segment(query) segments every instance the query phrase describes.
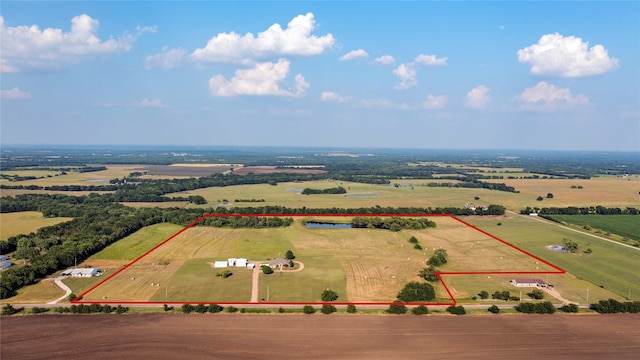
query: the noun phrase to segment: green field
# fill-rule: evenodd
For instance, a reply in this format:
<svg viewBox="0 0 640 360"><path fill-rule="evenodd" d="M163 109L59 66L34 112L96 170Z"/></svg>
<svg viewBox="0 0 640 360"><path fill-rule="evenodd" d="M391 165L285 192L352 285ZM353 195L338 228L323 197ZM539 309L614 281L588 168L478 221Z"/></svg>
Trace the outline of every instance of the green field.
<svg viewBox="0 0 640 360"><path fill-rule="evenodd" d="M438 227L424 230L405 230L398 232L370 229L305 229L300 220L288 228L264 229L241 229L213 228L200 226L189 229L83 297L88 301L169 301L248 302L251 294L251 270L243 268L229 268L235 273L228 279L217 278L211 264L215 260L225 260L230 257L244 257L259 264L270 258L283 256L285 251L291 249L304 267L299 271L282 271L269 275L259 274L258 300L273 302L317 302L322 291L329 288L337 292L341 301L368 302L391 302L405 283L420 279L416 276L435 249L446 248L449 255L449 263L441 268L442 271L553 271L553 269L449 217L434 218ZM112 248L93 257L97 259L117 259L123 253ZM413 235L425 249L417 251L407 240ZM438 285L438 300L448 300L445 290Z"/></svg>
<svg viewBox="0 0 640 360"><path fill-rule="evenodd" d="M95 260L126 260L130 261L135 259L183 228L180 226L168 223L162 223L145 227L131 235L130 235L115 243L110 245L103 250L89 258L87 262Z"/></svg>
<svg viewBox="0 0 640 360"><path fill-rule="evenodd" d="M477 217L467 220L472 224L509 242L533 254L562 268L575 276L577 280L585 280L598 287L614 292L620 296L627 297L630 291L636 294L635 299L640 298L640 273L636 270L640 268L640 251L602 240L559 226L555 223L526 216L510 215L498 221ZM551 251L545 247L552 245L561 245L564 238L577 242L579 247L579 253L573 254ZM580 293L584 296L584 285L568 285L567 290L573 295L567 295L569 299ZM583 252L590 247L593 253L587 254ZM557 288L560 292L564 293L563 289Z"/></svg>
<svg viewBox="0 0 640 360"><path fill-rule="evenodd" d="M45 218L40 212L32 211L25 211L27 212L4 213L0 214L0 239L5 240L12 236L23 234L28 234L34 232L43 227L52 226L64 222L72 220L72 218L65 218L61 217L57 218Z"/></svg>
<svg viewBox="0 0 640 360"><path fill-rule="evenodd" d="M563 222L577 225L581 227L588 225L592 231L600 230L602 232L607 232L611 233L634 240L640 241L640 216L634 215L552 215L550 217L559 222Z"/></svg>

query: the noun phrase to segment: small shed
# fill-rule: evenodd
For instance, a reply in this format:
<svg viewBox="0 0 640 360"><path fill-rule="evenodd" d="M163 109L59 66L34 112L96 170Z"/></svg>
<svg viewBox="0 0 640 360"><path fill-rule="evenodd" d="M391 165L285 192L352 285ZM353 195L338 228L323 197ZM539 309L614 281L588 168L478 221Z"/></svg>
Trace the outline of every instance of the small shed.
<svg viewBox="0 0 640 360"><path fill-rule="evenodd" d="M0 269L6 269L12 266L13 265L10 261L5 258L4 260L0 260Z"/></svg>
<svg viewBox="0 0 640 360"><path fill-rule="evenodd" d="M226 261L214 261L214 268L226 268L228 266L228 262Z"/></svg>
<svg viewBox="0 0 640 360"><path fill-rule="evenodd" d="M248 269L253 269L255 268L255 264L251 263L248 263L247 266Z"/></svg>
<svg viewBox="0 0 640 360"><path fill-rule="evenodd" d="M227 263L228 261L228 266L235 266L236 264L237 259L235 258L228 258Z"/></svg>

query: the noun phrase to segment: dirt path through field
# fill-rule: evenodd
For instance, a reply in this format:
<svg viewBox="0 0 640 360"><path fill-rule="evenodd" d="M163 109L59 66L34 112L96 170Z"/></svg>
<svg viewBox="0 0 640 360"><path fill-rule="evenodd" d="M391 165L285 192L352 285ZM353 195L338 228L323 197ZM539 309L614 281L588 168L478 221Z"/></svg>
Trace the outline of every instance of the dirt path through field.
<svg viewBox="0 0 640 360"><path fill-rule="evenodd" d="M65 278L61 276L54 279L54 283L64 291L65 291L65 294L59 298L53 301L46 303L49 304L56 304L56 303L65 299L72 293L72 291L67 285L62 282L62 278L63 280Z"/></svg>

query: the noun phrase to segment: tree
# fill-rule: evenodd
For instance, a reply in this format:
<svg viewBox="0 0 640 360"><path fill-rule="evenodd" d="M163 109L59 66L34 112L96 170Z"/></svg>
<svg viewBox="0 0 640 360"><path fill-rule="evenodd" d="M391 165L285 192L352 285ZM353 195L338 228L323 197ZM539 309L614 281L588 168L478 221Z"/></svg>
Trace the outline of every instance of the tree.
<svg viewBox="0 0 640 360"><path fill-rule="evenodd" d="M309 305L305 305L303 308L303 313L306 314L312 314L316 312L315 308L313 306Z"/></svg>
<svg viewBox="0 0 640 360"><path fill-rule="evenodd" d="M437 249L431 257L427 262L428 265L437 266L435 267L440 266L446 264L448 255L445 249Z"/></svg>
<svg viewBox="0 0 640 360"><path fill-rule="evenodd" d="M387 313L392 314L405 314L408 310L404 303L398 301L394 301L389 307L386 311Z"/></svg>
<svg viewBox="0 0 640 360"><path fill-rule="evenodd" d="M552 199L554 197L552 193L548 193L546 196L547 199Z"/></svg>
<svg viewBox="0 0 640 360"><path fill-rule="evenodd" d="M327 289L322 292L321 298L323 302L330 302L334 301L338 299L338 295L335 291L328 289Z"/></svg>
<svg viewBox="0 0 640 360"><path fill-rule="evenodd" d="M218 271L215 275L218 277L227 278L232 275L232 272L230 270L226 269Z"/></svg>
<svg viewBox="0 0 640 360"><path fill-rule="evenodd" d="M409 240L408 239L409 243L417 244L418 243L418 239L414 236L411 236Z"/></svg>
<svg viewBox="0 0 640 360"><path fill-rule="evenodd" d="M429 312L427 307L423 305L421 305L416 307L415 307L411 310L412 314L417 315L421 315L428 314L428 312Z"/></svg>
<svg viewBox="0 0 640 360"><path fill-rule="evenodd" d="M567 304L563 305L560 309L562 312L569 313L577 313L579 312L579 308L578 305L571 303L572 304Z"/></svg>
<svg viewBox="0 0 640 360"><path fill-rule="evenodd" d="M269 266L262 266L262 268L263 274L269 275L267 274L271 274L275 271Z"/></svg>
<svg viewBox="0 0 640 360"><path fill-rule="evenodd" d="M542 290L538 289L534 289L529 293L527 293L527 296L531 297L530 298L539 300L544 298L544 293Z"/></svg>
<svg viewBox="0 0 640 360"><path fill-rule="evenodd" d="M324 314L330 314L336 312L337 310L335 306L327 304L323 304L325 305L322 305L321 312Z"/></svg>
<svg viewBox="0 0 640 360"><path fill-rule="evenodd" d="M492 306L488 308L488 311L494 314L498 314L500 312L500 308L495 305L492 305Z"/></svg>
<svg viewBox="0 0 640 360"><path fill-rule="evenodd" d="M429 266L429 267L423 269L419 272L419 276L422 277L427 281L434 282L438 281L438 278L436 274L436 270L433 266Z"/></svg>
<svg viewBox="0 0 640 360"><path fill-rule="evenodd" d="M459 305L459 306L450 305L446 310L448 312L455 315L462 315L466 314L466 312L463 306Z"/></svg>
<svg viewBox="0 0 640 360"><path fill-rule="evenodd" d="M571 253L576 253L578 250L578 244L575 242L569 239L565 238L564 240L563 238L563 245L562 249Z"/></svg>
<svg viewBox="0 0 640 360"><path fill-rule="evenodd" d="M404 302L412 302L429 301L435 299L435 289L430 283L411 282L406 284L402 290L399 293L397 297L400 300Z"/></svg>
<svg viewBox="0 0 640 360"><path fill-rule="evenodd" d="M478 295L481 299L488 299L489 295L489 293L487 291L483 290L479 292Z"/></svg>
<svg viewBox="0 0 640 360"><path fill-rule="evenodd" d="M357 311L356 306L352 304L348 304L346 310L347 313L356 313Z"/></svg>
<svg viewBox="0 0 640 360"><path fill-rule="evenodd" d="M285 257L284 258L288 260L292 260L295 259L295 256L291 250L287 250L285 254Z"/></svg>

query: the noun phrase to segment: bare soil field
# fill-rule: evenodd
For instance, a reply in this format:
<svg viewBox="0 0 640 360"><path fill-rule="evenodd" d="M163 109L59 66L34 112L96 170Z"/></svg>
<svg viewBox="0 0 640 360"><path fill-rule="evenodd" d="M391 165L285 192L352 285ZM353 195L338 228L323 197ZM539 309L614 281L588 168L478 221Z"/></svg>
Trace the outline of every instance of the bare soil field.
<svg viewBox="0 0 640 360"><path fill-rule="evenodd" d="M291 355L303 359L423 359L431 357L446 359L470 358L477 359L531 359L535 358L554 359L636 359L640 348L640 316L636 314L602 315L470 315L458 317L442 315L415 316L383 315L341 315L191 314L146 314L117 315L47 315L2 317L1 341L2 359L75 359L86 358L97 359L134 358L147 359L274 359Z"/></svg>

